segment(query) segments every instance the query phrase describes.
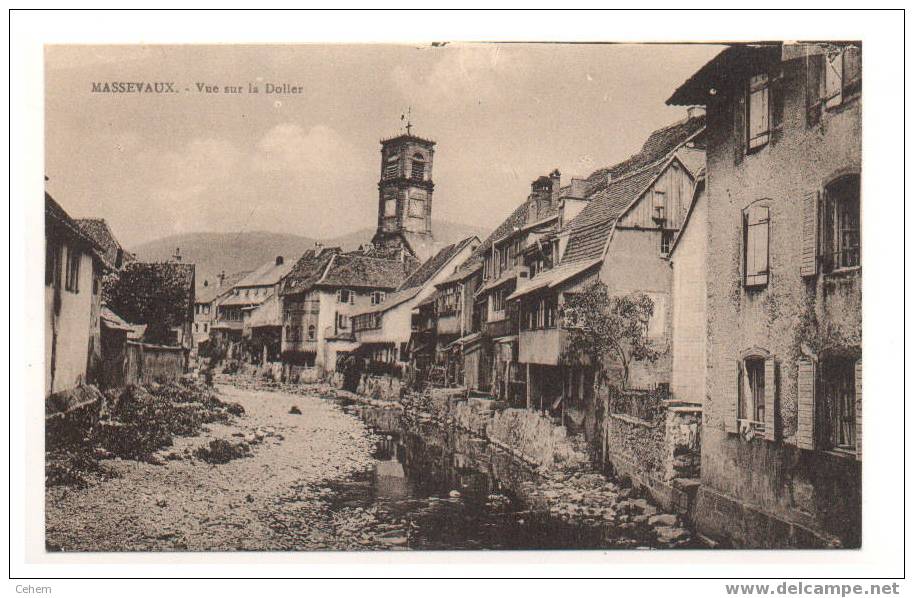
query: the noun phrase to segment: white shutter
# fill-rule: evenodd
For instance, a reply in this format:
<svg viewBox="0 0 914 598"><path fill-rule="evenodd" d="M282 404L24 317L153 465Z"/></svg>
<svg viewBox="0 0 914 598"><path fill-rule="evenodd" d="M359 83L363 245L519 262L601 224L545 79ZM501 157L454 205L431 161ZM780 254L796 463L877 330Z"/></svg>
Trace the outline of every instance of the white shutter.
<svg viewBox="0 0 914 598"><path fill-rule="evenodd" d="M815 406L816 384L816 364L811 360L802 357L797 363L797 422L796 443L799 448L814 450L815 446Z"/></svg>
<svg viewBox="0 0 914 598"><path fill-rule="evenodd" d="M776 380L776 371L777 363L773 357L768 357L765 359L764 382L764 399L765 403L764 420L764 436L766 440L773 441L776 439L776 415L778 408Z"/></svg>
<svg viewBox="0 0 914 598"><path fill-rule="evenodd" d="M813 276L817 274L818 254L818 222L819 190L805 194L803 200L803 233L801 251L801 276Z"/></svg>
<svg viewBox="0 0 914 598"><path fill-rule="evenodd" d="M856 458L862 461L862 370L862 358L856 361L855 366L855 406L856 428Z"/></svg>
<svg viewBox="0 0 914 598"><path fill-rule="evenodd" d="M842 103L843 71L843 52L838 52L833 54L826 56L825 73L825 104L826 108L838 106Z"/></svg>
<svg viewBox="0 0 914 598"><path fill-rule="evenodd" d="M724 368L725 370L725 380L723 386L723 399L725 403L723 410L724 422L724 428L727 433L738 433L738 407L742 374L741 364L739 360L725 360Z"/></svg>

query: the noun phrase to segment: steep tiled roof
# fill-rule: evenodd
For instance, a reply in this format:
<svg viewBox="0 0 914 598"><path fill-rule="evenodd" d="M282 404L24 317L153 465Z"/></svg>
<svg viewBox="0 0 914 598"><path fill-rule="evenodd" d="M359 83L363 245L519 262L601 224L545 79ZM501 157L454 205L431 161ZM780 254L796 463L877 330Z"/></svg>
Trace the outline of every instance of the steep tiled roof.
<svg viewBox="0 0 914 598"><path fill-rule="evenodd" d="M570 224L570 238L562 259L562 263L567 263L598 258L602 256L606 240L616 220L631 202L635 200L661 171L666 164L665 160L612 182L601 190Z"/></svg>
<svg viewBox="0 0 914 598"><path fill-rule="evenodd" d="M423 288L420 286L416 286L394 292L387 295L383 302L360 311L356 315L385 312L403 303L412 299L418 295Z"/></svg>
<svg viewBox="0 0 914 598"><path fill-rule="evenodd" d="M355 252L335 255L331 260L317 285L321 286L375 288L380 289L396 289L408 275L408 266L404 261L381 259L366 256L361 253Z"/></svg>
<svg viewBox="0 0 914 598"><path fill-rule="evenodd" d="M249 270L228 275L223 280L221 285L217 282L202 281L198 280L196 286L195 303L210 303L224 293L228 292L240 281L249 275Z"/></svg>
<svg viewBox="0 0 914 598"><path fill-rule="evenodd" d="M639 153L616 165L596 171L588 179L592 195L590 203L569 223L570 237L562 259L562 264L595 259L601 257L608 237L616 220L631 203L641 194L666 166L672 154L703 130L705 119L703 114L660 129L651 134ZM697 160L691 160L691 149L687 157L687 167L692 168L697 164Z"/></svg>
<svg viewBox="0 0 914 598"><path fill-rule="evenodd" d="M271 286L276 284L282 280L292 269L296 265L284 259L280 260L282 263L276 264L277 260L273 259L257 268L243 279L238 282L235 286L243 287L266 286Z"/></svg>
<svg viewBox="0 0 914 598"><path fill-rule="evenodd" d="M282 283L280 294L292 294L307 291L317 283L323 275L330 260L341 252L339 247L323 249L319 254L313 250L308 250L300 257Z"/></svg>
<svg viewBox="0 0 914 598"><path fill-rule="evenodd" d="M651 134L638 153L623 161L613 166L599 169L591 174L587 179L591 195L595 195L605 188L609 178L616 179L629 174L647 166L668 155L705 126L705 117L702 115L679 122L657 130Z"/></svg>
<svg viewBox="0 0 914 598"><path fill-rule="evenodd" d="M452 274L436 285L440 287L449 284L462 281L482 269L482 265L477 261L477 262L466 267L460 267Z"/></svg>
<svg viewBox="0 0 914 598"><path fill-rule="evenodd" d="M530 202L525 200L484 240L481 243L459 269L469 269L483 263L485 259L486 253L490 251L494 242L506 236L516 228L522 228L526 223Z"/></svg>
<svg viewBox="0 0 914 598"><path fill-rule="evenodd" d="M45 196L45 220L46 234L57 235L62 234L85 245L108 268L114 268L114 264L107 261L104 250L95 239L90 236L46 191Z"/></svg>
<svg viewBox="0 0 914 598"><path fill-rule="evenodd" d="M76 220L77 224L84 233L92 239L101 250L103 259L110 265L115 268L120 267L123 256L123 248L115 238L112 232L104 219L86 218Z"/></svg>
<svg viewBox="0 0 914 598"><path fill-rule="evenodd" d="M713 88L720 92L742 82L747 74L753 74L766 68L772 63L781 60L782 51L780 42L764 44L738 44L726 48L697 71L678 88L666 102L670 105L706 105L709 97L709 91Z"/></svg>
<svg viewBox="0 0 914 598"><path fill-rule="evenodd" d="M438 251L436 255L427 260L403 281L397 290L403 290L422 286L449 262L461 251L466 247L475 241L479 241L477 237L473 236L463 240L458 243L449 245Z"/></svg>

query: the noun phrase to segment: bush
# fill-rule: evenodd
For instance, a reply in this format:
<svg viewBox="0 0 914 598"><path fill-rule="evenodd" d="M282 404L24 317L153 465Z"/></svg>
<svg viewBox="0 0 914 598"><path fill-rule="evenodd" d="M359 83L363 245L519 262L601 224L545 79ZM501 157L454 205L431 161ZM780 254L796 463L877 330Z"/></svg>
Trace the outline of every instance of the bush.
<svg viewBox="0 0 914 598"><path fill-rule="evenodd" d="M249 445L242 441L234 442L222 439L215 439L210 442L208 446L198 448L193 455L211 464L223 464L235 459L249 456L251 450Z"/></svg>

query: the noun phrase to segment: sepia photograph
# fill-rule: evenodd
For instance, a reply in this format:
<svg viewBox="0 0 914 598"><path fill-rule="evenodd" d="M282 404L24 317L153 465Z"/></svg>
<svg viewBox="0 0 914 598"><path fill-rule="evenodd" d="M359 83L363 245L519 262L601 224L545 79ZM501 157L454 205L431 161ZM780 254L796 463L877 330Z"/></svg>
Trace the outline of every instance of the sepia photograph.
<svg viewBox="0 0 914 598"><path fill-rule="evenodd" d="M45 49L45 544L47 552L312 551L575 549L860 548L863 408L861 177L862 43L837 41L674 44L544 44L48 45Z"/></svg>
<svg viewBox="0 0 914 598"><path fill-rule="evenodd" d="M859 548L862 543L863 378L861 189L863 44L855 39L807 42L615 44L501 43L213 45L49 45L45 47L44 316L46 552L356 551Z"/></svg>

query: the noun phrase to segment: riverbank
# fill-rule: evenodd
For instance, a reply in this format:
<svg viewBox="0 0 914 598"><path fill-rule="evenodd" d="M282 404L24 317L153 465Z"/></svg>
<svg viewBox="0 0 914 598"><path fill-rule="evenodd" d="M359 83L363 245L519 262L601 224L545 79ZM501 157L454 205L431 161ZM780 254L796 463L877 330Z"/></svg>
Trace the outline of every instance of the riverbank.
<svg viewBox="0 0 914 598"><path fill-rule="evenodd" d="M322 383L289 385L243 377L233 377L230 382L244 388L280 388L286 392L315 395L331 401L364 407L359 413L372 429L392 431L420 437L439 436L432 429L443 430L447 450L476 462L475 467L491 469L495 460L500 463L500 471L496 477L532 511L570 525L591 530L600 536L599 546L625 548L705 547L678 514L662 511L641 492L623 481L609 478L594 470L573 440L564 437L564 428L547 429L533 413L512 413L521 410L503 410L485 417L497 425L480 426L480 419L467 415L473 411L466 401L445 399L436 401L409 399L402 402L372 398L352 393ZM481 451L480 442L488 448Z"/></svg>
<svg viewBox="0 0 914 598"><path fill-rule="evenodd" d="M372 451L376 442L363 424L334 405L318 398L274 392L262 392L222 386L219 397L243 405L245 413L229 422L208 424L198 436L176 438L173 445L156 452L153 459L137 460L116 458L100 460L101 471L82 488L64 485L52 486L46 489L46 545L49 551L164 551L309 550L383 549L391 547L364 525L367 514L355 509L333 509L328 484L362 474L373 467ZM199 456L215 442L235 443L244 439L251 448L247 455L214 465ZM294 405L299 413L289 413Z"/></svg>

